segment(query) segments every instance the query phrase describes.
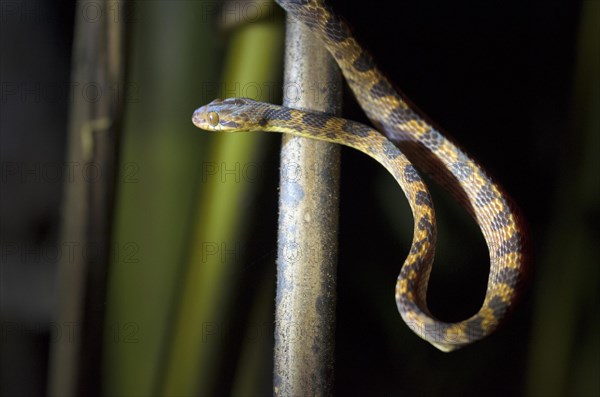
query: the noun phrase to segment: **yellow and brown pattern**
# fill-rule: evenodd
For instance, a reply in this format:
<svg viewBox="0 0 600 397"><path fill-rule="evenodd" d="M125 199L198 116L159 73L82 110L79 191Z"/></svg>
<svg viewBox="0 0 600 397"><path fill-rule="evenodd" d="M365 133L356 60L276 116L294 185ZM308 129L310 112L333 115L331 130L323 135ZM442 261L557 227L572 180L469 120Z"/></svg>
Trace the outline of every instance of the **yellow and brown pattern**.
<svg viewBox="0 0 600 397"><path fill-rule="evenodd" d="M377 130L355 122L322 114L311 113L258 102L244 98L217 100L195 111L193 118L194 124L203 129L215 131L239 131L260 130L287 133L345 145L362 151L382 164L396 179L409 201L415 222L412 246L398 278L395 295L399 312L406 323L415 333L442 351L451 351L483 338L495 330L514 304L525 275L526 245L523 222L511 200L486 173L483 168L455 144L438 131L408 103L376 67L370 55L356 42L344 21L334 14L322 0L275 0L289 13L307 26L321 39L340 67L359 103ZM436 233L434 208L428 190L412 164L431 176L461 203L480 226L490 253L490 271L485 299L479 312L468 319L457 323L445 323L433 317L427 308L426 297L427 286L434 256Z"/></svg>

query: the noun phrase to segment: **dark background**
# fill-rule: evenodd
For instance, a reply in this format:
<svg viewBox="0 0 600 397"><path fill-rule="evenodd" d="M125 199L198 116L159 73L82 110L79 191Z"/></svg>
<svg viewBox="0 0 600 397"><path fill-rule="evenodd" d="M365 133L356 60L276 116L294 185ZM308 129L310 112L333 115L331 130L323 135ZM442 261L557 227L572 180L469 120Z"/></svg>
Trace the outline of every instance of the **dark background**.
<svg viewBox="0 0 600 397"><path fill-rule="evenodd" d="M450 355L438 353L409 332L394 309L393 288L401 261L410 244L409 233L398 226L404 216L396 207L404 200L394 181L366 156L343 149L342 172L335 390L340 395L531 395L537 365L544 365L532 346L554 323L540 324L537 316L570 295L560 287L572 268L596 280L598 275L591 246L571 261L560 263L559 278L552 263L555 244L569 238L569 221L598 241L598 170L582 167L588 153L598 153L597 129L591 142L585 135L582 118L598 119L599 108L584 114L576 95L588 83L577 83L578 33L585 3L574 1L426 1L389 2L337 1L333 6L349 20L359 38L372 52L377 63L398 87L494 175L522 208L530 228L534 251L535 275L511 321L489 339ZM11 2L2 1L2 97L0 150L2 156L1 213L2 264L0 268L0 319L2 323L0 393L7 396L44 394L48 377L50 327L56 307L56 263L40 260L35 252L59 239L62 184L39 176L44 163L64 163L69 105L69 89L74 10L73 2L25 1L29 14L14 14ZM486 251L476 226L437 187L431 187L440 223L438 259L430 283L429 302L434 313L446 320L459 320L475 312L482 301L487 277ZM572 317L575 340L558 360L564 360L564 387L554 395L573 395L582 390L598 394L598 378L585 380L592 387L580 388L571 368L598 369L598 337L586 338L598 328L597 291L590 291L577 305ZM248 281L273 274L277 209L277 169L266 173L247 259L255 271L247 273ZM343 110L347 118L367 122L347 90ZM221 394L228 394L233 364L228 364L217 383ZM279 136L269 141L268 164L277 164ZM6 177L12 163L34 171L19 178ZM234 342L227 353L228 362L234 363L240 347ZM580 354L591 351L595 360L581 364ZM33 92L38 84L50 92L40 97ZM270 373L265 373L264 393L269 394ZM586 281L580 288L597 287L597 281ZM255 291L235 292L239 300ZM584 207L576 197L592 197ZM550 300L542 291L557 291ZM21 255L9 254L18 246ZM590 65L598 66L597 54Z"/></svg>

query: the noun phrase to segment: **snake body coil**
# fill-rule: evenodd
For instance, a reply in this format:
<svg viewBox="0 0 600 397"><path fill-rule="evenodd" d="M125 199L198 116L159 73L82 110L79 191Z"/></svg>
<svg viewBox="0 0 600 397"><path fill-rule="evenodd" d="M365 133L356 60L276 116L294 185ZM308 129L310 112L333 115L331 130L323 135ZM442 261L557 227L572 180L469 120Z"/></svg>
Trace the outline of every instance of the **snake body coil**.
<svg viewBox="0 0 600 397"><path fill-rule="evenodd" d="M217 100L195 111L193 121L196 126L208 130L239 131L260 130L287 133L350 146L365 153L379 162L394 176L408 198L415 222L412 246L398 277L395 295L399 312L406 323L415 333L442 351L451 351L483 338L495 330L514 304L525 273L525 234L522 220L511 200L474 160L439 132L408 104L376 67L370 55L353 38L347 25L320 0L276 0L287 12L304 24L319 37L340 67L359 103L378 131L358 123L322 114L311 113L258 102L244 98ZM426 305L426 291L434 255L436 232L434 211L429 191L411 163L419 169L430 175L448 191L471 214L482 230L490 255L490 271L486 294L481 309L469 319L456 323L446 323L432 316Z"/></svg>

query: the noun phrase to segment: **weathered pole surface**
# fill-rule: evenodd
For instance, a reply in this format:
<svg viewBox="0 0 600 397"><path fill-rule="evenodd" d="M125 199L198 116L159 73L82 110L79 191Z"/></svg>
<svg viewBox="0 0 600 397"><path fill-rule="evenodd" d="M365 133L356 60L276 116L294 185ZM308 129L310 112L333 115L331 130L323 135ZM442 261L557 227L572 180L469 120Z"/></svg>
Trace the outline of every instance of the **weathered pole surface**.
<svg viewBox="0 0 600 397"><path fill-rule="evenodd" d="M335 320L336 283L340 154L340 146L285 134L282 141L279 210L274 379L274 395L279 396L332 396ZM341 75L331 56L306 27L288 16L287 24L284 83L284 106L307 109L339 115L341 108Z"/></svg>

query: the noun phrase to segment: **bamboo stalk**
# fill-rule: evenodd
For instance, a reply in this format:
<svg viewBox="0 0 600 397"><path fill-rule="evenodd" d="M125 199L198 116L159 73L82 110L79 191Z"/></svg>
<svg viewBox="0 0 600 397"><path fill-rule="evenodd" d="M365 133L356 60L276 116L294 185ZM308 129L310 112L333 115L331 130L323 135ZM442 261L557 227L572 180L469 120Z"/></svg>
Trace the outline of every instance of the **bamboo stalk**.
<svg viewBox="0 0 600 397"><path fill-rule="evenodd" d="M339 149L337 145L284 135L282 143L279 210L276 313L274 367L274 392L275 396L332 395L335 321L338 204L339 194ZM288 17L287 22L284 87L284 105L335 114L340 112L341 76L332 58L305 26Z"/></svg>
<svg viewBox="0 0 600 397"><path fill-rule="evenodd" d="M231 394L230 390L224 390L221 380L224 362L230 359L225 352L232 341L227 332L227 325L239 315L235 300L235 290L242 287L243 262L241 257L242 247L248 238L248 229L253 206L247 204L255 196L258 184L251 179L230 174L238 165L260 164L264 155L264 144L268 134L225 134L211 135L198 132L201 136L212 137L212 150L202 158L202 171L205 179L201 184L201 196L198 202L194 228L191 234L189 259L180 286L181 292L175 312L172 332L167 353L164 378L160 387L161 395L178 396L206 396ZM245 95L247 86L264 86L279 79L283 31L281 21L272 14L264 12L258 21L249 21L240 2L232 1L223 6L223 10L234 10L241 13L229 12L221 17L231 17L232 22L227 24L229 42L224 67L221 97ZM268 90L261 90L256 100L273 101ZM213 166L219 168L219 173L204 173ZM197 106L204 102L215 98L198 98ZM229 87L241 87L232 92Z"/></svg>
<svg viewBox="0 0 600 397"><path fill-rule="evenodd" d="M200 104L213 98L206 86L219 76L219 54L214 42L213 2L209 0L175 2L153 1L134 2L132 13L122 16L130 21L129 71L127 77L128 108L125 114L119 184L116 207L113 245L117 251L113 255L106 300L106 322L104 330L103 396L162 396L160 387L167 365L165 358L172 329L177 295L182 288L182 276L194 218L192 214L200 184L196 182L205 161L204 155L210 150L208 139L190 123L190 112Z"/></svg>
<svg viewBox="0 0 600 397"><path fill-rule="evenodd" d="M48 394L65 396L87 394L99 390L100 370L104 308L107 267L110 257L111 225L117 164L118 141L123 105L121 94L124 71L124 21L99 17L95 20L84 12L90 5L104 9L112 7L115 12L122 11L122 3L81 1L77 5L77 14L81 17L76 21L72 77L73 83L85 88L80 95L73 96L70 117L67 164L73 167L73 172L65 183L62 219L61 242L63 247L69 247L69 254L61 255L58 272L58 303L57 324L66 331L52 346Z"/></svg>

